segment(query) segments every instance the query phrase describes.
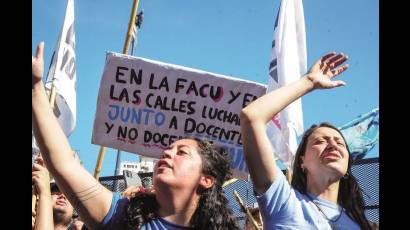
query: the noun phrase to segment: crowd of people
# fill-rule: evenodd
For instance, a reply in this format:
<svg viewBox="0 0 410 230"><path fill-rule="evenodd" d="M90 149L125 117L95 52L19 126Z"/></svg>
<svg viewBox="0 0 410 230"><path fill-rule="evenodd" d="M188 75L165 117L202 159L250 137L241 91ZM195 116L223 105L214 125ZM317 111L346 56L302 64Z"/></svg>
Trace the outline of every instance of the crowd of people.
<svg viewBox="0 0 410 230"><path fill-rule="evenodd" d="M44 43L40 43L32 60L32 114L33 130L43 158L33 165L32 180L38 195L37 207L32 216L33 229L212 229L241 229L228 203L223 191L223 183L231 177L229 165L230 160L229 155L225 150L205 140L187 139L177 140L162 152L162 156L154 168L152 189L133 188L123 193L111 192L97 181L73 156L69 143L58 123L49 104L42 80L44 69L43 57ZM271 119L288 105L304 95L317 89L329 89L345 85L343 81L332 79L347 69L345 62L348 56L332 52L321 57L300 80L271 92L255 100L241 111L241 128L245 158L253 184L259 207L256 217L261 217L260 223L263 229L375 229L364 215L364 203L358 183L351 172L352 160L349 155L349 149L341 132L331 124L325 123L314 125L305 132L297 150L291 183L289 184L275 163L273 149L265 133L266 125ZM49 171L57 182L50 187ZM74 208L82 221L72 217Z"/></svg>

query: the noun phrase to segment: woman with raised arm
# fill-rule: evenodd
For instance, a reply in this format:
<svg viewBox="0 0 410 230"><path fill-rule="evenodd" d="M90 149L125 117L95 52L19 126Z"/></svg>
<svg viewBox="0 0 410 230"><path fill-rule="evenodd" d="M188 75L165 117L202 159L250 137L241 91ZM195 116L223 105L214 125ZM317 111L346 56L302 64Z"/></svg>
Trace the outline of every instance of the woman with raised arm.
<svg viewBox="0 0 410 230"><path fill-rule="evenodd" d="M343 53L337 54L333 52L323 56L315 63L307 74L294 83L284 86L261 97L251 103L241 111L241 126L245 157L252 180L263 219L264 229L371 229L369 224L364 215L364 204L360 189L351 172L352 161L344 137L337 128L327 123L312 126L305 132L296 152L291 186L287 181L275 162L272 147L266 133L266 125L277 114L287 106L307 93L317 89L329 89L345 85L344 81L332 81L332 79L347 69L347 65L341 66L348 58Z"/></svg>
<svg viewBox="0 0 410 230"><path fill-rule="evenodd" d="M89 174L73 156L71 148L50 107L41 78L43 73L43 54L44 44L40 43L37 48L36 57L32 57L32 122L35 135L47 167L54 177L59 187L79 213L85 224L90 229L215 229L239 229L229 207L228 202L223 193L222 186L225 180L229 178L229 156L226 151L213 145L206 141L200 141L192 139L182 139L175 142L164 151L162 157L154 168L154 193L140 193L129 199L117 193L113 193L104 187Z"/></svg>

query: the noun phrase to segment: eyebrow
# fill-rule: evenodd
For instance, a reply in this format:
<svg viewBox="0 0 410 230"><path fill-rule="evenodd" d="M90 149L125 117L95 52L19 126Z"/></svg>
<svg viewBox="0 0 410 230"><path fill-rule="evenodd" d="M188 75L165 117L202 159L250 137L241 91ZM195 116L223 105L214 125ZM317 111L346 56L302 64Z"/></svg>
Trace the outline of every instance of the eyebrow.
<svg viewBox="0 0 410 230"><path fill-rule="evenodd" d="M318 136L313 136L312 134L312 139L310 140L314 141L318 139L326 139L326 140L333 137L336 141L345 140L341 137L335 136L322 135Z"/></svg>
<svg viewBox="0 0 410 230"><path fill-rule="evenodd" d="M178 145L177 148L188 147L186 148L191 148L191 146L183 144L184 145ZM174 146L175 145L172 145L168 146L168 148L173 148Z"/></svg>
<svg viewBox="0 0 410 230"><path fill-rule="evenodd" d="M321 135L319 136L315 136L313 135L308 138L312 141L314 141L318 139L326 139L326 137Z"/></svg>

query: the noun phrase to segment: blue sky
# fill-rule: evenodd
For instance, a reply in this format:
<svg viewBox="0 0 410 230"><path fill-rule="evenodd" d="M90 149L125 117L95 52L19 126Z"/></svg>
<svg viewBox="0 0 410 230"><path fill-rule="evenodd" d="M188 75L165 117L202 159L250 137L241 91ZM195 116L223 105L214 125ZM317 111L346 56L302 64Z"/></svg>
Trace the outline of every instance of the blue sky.
<svg viewBox="0 0 410 230"><path fill-rule="evenodd" d="M144 9L144 20L138 36L138 45L133 55L169 63L180 65L258 82L263 84L267 83L274 23L280 1L259 0L253 2L241 0L207 1L196 0L184 1L150 0L140 0L138 11ZM347 86L331 90L316 91L303 97L302 102L305 128L322 121L328 121L339 127L357 116L366 113L379 106L379 2L371 0L317 0L304 2L308 61L308 68L322 55L330 51L344 52L348 55L350 68L339 77L346 82ZM78 151L86 169L93 173L100 147L91 143L92 128L95 114L98 91L103 70L106 51L122 52L133 1L95 0L75 1L76 64L77 68L77 121L76 128L70 138L71 147ZM47 68L62 25L66 6L66 0L32 0L32 53L34 54L37 43L45 40L45 67ZM101 176L114 175L116 151L107 147ZM122 160L137 161L136 154L123 153ZM378 145L371 151L370 156L379 155Z"/></svg>

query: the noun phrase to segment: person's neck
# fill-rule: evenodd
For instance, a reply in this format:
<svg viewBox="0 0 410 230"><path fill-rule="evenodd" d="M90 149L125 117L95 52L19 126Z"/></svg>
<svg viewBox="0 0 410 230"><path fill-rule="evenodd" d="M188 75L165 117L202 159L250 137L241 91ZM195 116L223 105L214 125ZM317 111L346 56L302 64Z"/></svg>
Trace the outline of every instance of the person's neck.
<svg viewBox="0 0 410 230"><path fill-rule="evenodd" d="M313 176L308 176L307 181L307 192L308 192L323 199L330 201L337 204L340 181L340 180L330 176L326 176L320 175L322 176L311 177Z"/></svg>
<svg viewBox="0 0 410 230"><path fill-rule="evenodd" d="M160 207L159 210L159 215L166 220L182 226L190 226L190 221L197 207L200 196L194 191L190 193L189 191L168 189L165 191L160 191L156 190L156 197Z"/></svg>

